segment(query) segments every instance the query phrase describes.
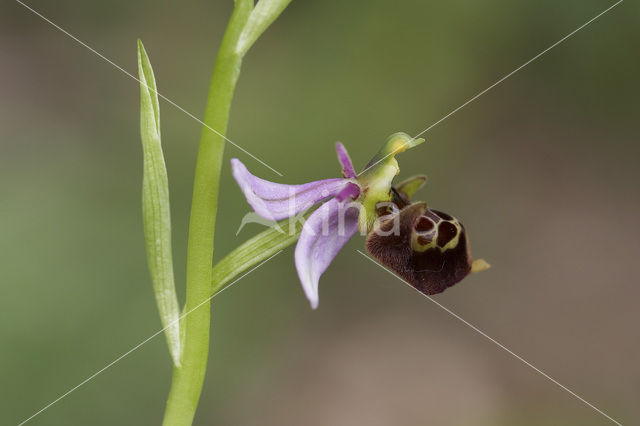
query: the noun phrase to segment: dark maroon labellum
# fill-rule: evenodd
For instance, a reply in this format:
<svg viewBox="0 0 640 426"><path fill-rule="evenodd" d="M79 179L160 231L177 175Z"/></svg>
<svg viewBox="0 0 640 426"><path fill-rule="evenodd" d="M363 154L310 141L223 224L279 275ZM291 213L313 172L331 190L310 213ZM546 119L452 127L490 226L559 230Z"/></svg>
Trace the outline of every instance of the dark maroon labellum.
<svg viewBox="0 0 640 426"><path fill-rule="evenodd" d="M426 203L419 202L403 206L398 214L383 221L368 234L366 246L369 253L383 264L391 269L419 291L427 295L438 294L466 277L471 271L471 260L466 233L463 225L450 215L434 210L428 209ZM393 234L394 224L398 232Z"/></svg>

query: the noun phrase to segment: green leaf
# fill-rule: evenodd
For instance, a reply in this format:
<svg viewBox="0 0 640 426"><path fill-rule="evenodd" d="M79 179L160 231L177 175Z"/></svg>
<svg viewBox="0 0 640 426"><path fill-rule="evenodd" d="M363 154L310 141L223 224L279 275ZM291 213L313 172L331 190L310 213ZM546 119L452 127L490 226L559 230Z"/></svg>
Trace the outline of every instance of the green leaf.
<svg viewBox="0 0 640 426"><path fill-rule="evenodd" d="M260 233L239 246L232 251L216 264L212 272L212 294L215 294L225 287L235 277L296 242L298 239L304 223L304 218L293 217L293 218L279 222L277 226L272 227Z"/></svg>
<svg viewBox="0 0 640 426"><path fill-rule="evenodd" d="M144 231L148 263L157 305L174 365L180 366L181 346L179 317L180 313L175 288L172 258L170 209L167 173L161 144L159 107L157 90L153 71L147 55L140 40L138 40L138 66L140 85L140 99L141 117L140 128L143 151L143 191L142 202Z"/></svg>
<svg viewBox="0 0 640 426"><path fill-rule="evenodd" d="M238 40L236 52L242 56L248 51L253 44L262 34L277 18L292 0L259 0L255 7L252 11L246 24Z"/></svg>

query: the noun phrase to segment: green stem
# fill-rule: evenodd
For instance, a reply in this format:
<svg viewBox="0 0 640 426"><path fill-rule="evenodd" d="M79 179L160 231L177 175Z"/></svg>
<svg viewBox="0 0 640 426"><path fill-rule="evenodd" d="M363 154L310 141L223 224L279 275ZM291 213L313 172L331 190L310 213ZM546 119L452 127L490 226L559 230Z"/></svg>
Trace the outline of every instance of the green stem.
<svg viewBox="0 0 640 426"><path fill-rule="evenodd" d="M253 0L237 0L219 51L211 81L204 121L206 125L202 132L196 166L189 231L187 259L186 300L185 312L190 312L182 321L181 327L184 327L184 349L181 367L174 367L172 381L163 423L164 426L186 426L192 423L202 388L207 363L209 344L210 312L210 302L202 303L211 296L212 261L215 224L220 177L225 139L221 135L226 135L229 113L234 91L241 67L242 58L235 50L238 38L248 18L253 6Z"/></svg>

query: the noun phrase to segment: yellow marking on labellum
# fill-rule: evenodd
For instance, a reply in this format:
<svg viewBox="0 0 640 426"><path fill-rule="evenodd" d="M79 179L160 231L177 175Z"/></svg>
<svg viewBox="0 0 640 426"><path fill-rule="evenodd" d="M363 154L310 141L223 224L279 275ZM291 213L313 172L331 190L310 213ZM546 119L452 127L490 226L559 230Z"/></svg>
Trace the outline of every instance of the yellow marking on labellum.
<svg viewBox="0 0 640 426"><path fill-rule="evenodd" d="M414 251L419 252L423 252L432 248L436 248L443 252L455 248L459 243L461 235L463 231L459 222L455 218L451 220L442 220L437 223L434 230L432 231L421 233L414 231L412 232L411 245ZM439 246L437 242L440 231L439 230L440 225L444 223L448 223L452 225L456 228L455 236L448 241L443 247ZM419 241L421 237L427 237L432 239L428 244L424 244Z"/></svg>
<svg viewBox="0 0 640 426"><path fill-rule="evenodd" d="M456 228L456 233L454 238L453 238L446 244L441 249L442 252L453 248L457 246L462 232L462 228L459 222L455 219L447 221L443 221L453 224Z"/></svg>
<svg viewBox="0 0 640 426"><path fill-rule="evenodd" d="M436 243L437 241L437 229L431 234L424 234L420 234L414 231L412 235L411 245L413 250L417 252L423 252L431 248L437 247ZM431 237L433 235L431 242L427 244L423 244L419 242L419 238L427 236Z"/></svg>

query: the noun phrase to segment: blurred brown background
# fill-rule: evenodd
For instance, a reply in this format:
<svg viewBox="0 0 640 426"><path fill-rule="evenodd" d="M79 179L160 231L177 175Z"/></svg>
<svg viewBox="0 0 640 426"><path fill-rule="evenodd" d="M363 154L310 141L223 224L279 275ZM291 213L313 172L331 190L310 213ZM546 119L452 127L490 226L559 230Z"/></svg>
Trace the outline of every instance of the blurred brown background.
<svg viewBox="0 0 640 426"><path fill-rule="evenodd" d="M470 233L473 255L491 261L492 270L470 277L436 299L622 423L640 423L640 356L637 265L640 252L638 179L639 5L628 0L427 133L427 144L399 157L403 176L426 172L431 180L418 196L463 220ZM160 328L146 266L140 213L141 161L137 83L12 0L4 2L0 16L0 414L3 425L18 423ZM353 238L321 280L321 308L311 312L298 282L291 248L214 299L210 364L196 425L611 425L605 418L362 257L363 239ZM333 143L344 142L361 169L389 134L400 131L416 134L613 3L605 1L385 1L295 0L247 56L233 108L228 137L285 174L281 182L296 183L339 175ZM30 0L28 4L134 74L136 38L141 36L152 60L161 92L197 116L202 114L215 53L231 9L231 0L170 2L132 1L88 2ZM33 420L30 425L154 425L160 422L170 381L170 361L163 337L157 337ZM177 280L182 294L191 185L200 124L163 101L162 128L171 186ZM249 208L230 175L227 158L238 156L261 178L279 180L272 172L228 145L217 231L216 259L262 228L253 224L234 236L241 217Z"/></svg>

